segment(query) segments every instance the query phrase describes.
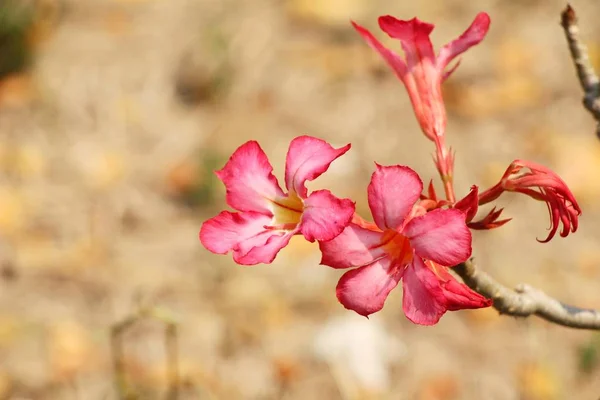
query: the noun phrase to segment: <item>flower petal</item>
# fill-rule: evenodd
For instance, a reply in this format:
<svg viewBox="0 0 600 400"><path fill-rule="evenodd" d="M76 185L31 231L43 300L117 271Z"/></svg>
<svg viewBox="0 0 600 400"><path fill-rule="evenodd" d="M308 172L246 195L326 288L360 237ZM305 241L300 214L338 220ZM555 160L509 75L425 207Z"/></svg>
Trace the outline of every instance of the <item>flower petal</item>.
<svg viewBox="0 0 600 400"><path fill-rule="evenodd" d="M436 209L422 216L414 218L407 223L402 233L407 236L417 255L435 262L444 266L453 266L467 260L471 254L471 233L465 222L465 216L463 212L453 209L444 210L440 209Z"/></svg>
<svg viewBox="0 0 600 400"><path fill-rule="evenodd" d="M394 71L402 81L407 73L407 66L403 59L397 54L384 46L366 29L353 21L352 20L352 25L363 38L371 48L377 51Z"/></svg>
<svg viewBox="0 0 600 400"><path fill-rule="evenodd" d="M474 218L477 213L478 209L478 188L476 185L472 185L470 191L464 198L460 200L455 203L454 208L461 211L465 214L465 218L466 222L470 222Z"/></svg>
<svg viewBox="0 0 600 400"><path fill-rule="evenodd" d="M422 325L433 325L438 322L447 309L445 297L439 279L432 270L427 267L419 257L415 257L404 273L403 280L403 309L407 318L414 323Z"/></svg>
<svg viewBox="0 0 600 400"><path fill-rule="evenodd" d="M342 231L342 233L330 241L319 242L319 246L322 253L321 264L336 268L347 268L366 265L385 256L386 254L381 244L383 236L383 232L370 230L352 223Z"/></svg>
<svg viewBox="0 0 600 400"><path fill-rule="evenodd" d="M477 15L472 23L462 35L458 38L442 47L440 50L437 60L437 65L439 72L443 71L446 67L454 58L463 53L471 47L481 42L488 32L490 24L490 18L488 14L484 12L482 12Z"/></svg>
<svg viewBox="0 0 600 400"><path fill-rule="evenodd" d="M417 18L409 20L399 20L392 16L388 15L379 17L379 22L380 28L392 38L400 40L405 53L408 67L410 69L415 65L426 60L431 64L435 64L435 56L432 44L429 37L434 28L434 25L422 21Z"/></svg>
<svg viewBox="0 0 600 400"><path fill-rule="evenodd" d="M395 268L390 272L390 260L386 258L365 266L348 271L341 277L336 288L337 297L341 304L346 308L354 311L363 316L367 316L382 309L386 299L391 290L395 288L402 277L404 268Z"/></svg>
<svg viewBox="0 0 600 400"><path fill-rule="evenodd" d="M349 199L340 199L334 196L327 190L313 191L310 196L304 202L304 209L300 226L300 231L308 241L313 242L316 240L323 241L331 240L340 234L351 222L355 208L354 202Z"/></svg>
<svg viewBox="0 0 600 400"><path fill-rule="evenodd" d="M417 173L408 167L399 165L391 166L381 166L376 163L376 170L373 174L368 189L368 201L375 222L380 229L385 230L386 228L395 229L399 228L419 197L423 188L423 184Z"/></svg>
<svg viewBox="0 0 600 400"><path fill-rule="evenodd" d="M272 219L268 216L257 212L247 212L235 213L223 210L221 213L203 223L199 235L201 243L210 251L217 254L225 254L232 250L234 259L238 264L249 265L272 262L279 250L285 246L295 232L271 230L265 229Z"/></svg>
<svg viewBox="0 0 600 400"><path fill-rule="evenodd" d="M273 169L262 149L256 141L249 141L238 148L233 154L225 166L215 174L223 181L227 189L226 200L228 205L239 211L254 211L271 215L270 200L285 196L272 172Z"/></svg>
<svg viewBox="0 0 600 400"><path fill-rule="evenodd" d="M350 144L338 149L333 148L330 144L323 140L308 136L301 136L296 138L291 143L287 155L285 176L286 186L289 191L294 191L303 199L307 197L307 190L304 184L307 180L313 180L325 172L333 161L348 151L351 146Z"/></svg>
<svg viewBox="0 0 600 400"><path fill-rule="evenodd" d="M260 263L268 264L272 262L280 250L288 244L295 232L296 231L266 231L255 242L256 245L247 250L246 246L240 246L239 250L234 251L233 257L235 262L242 265L254 265ZM241 244L250 247L250 242L245 242ZM257 243L260 240L264 244Z"/></svg>
<svg viewBox="0 0 600 400"><path fill-rule="evenodd" d="M474 291L464 284L459 282L448 272L446 267L434 264L433 262L426 263L432 268L439 277L446 301L447 309L451 311L455 311L463 309L474 309L487 307L491 306L493 302L480 294Z"/></svg>

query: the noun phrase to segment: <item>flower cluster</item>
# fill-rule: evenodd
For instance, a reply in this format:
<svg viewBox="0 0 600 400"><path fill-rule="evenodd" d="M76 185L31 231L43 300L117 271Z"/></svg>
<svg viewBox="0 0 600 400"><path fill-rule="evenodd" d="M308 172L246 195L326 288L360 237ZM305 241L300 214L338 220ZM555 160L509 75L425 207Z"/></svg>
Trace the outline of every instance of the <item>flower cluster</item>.
<svg viewBox="0 0 600 400"><path fill-rule="evenodd" d="M317 241L322 255L321 264L338 269L351 269L342 275L336 289L337 298L344 307L364 316L381 310L389 293L402 281L404 314L412 322L423 325L434 325L446 311L487 307L493 302L455 279L449 271L454 266L464 262L471 256L471 230L495 229L511 220L499 219L503 210L494 208L480 220L475 220L479 207L495 200L506 191L520 193L547 204L552 227L544 243L552 239L562 222L561 237L576 231L581 210L567 186L554 172L533 162L518 160L511 164L497 185L482 192L475 185L460 201L455 199L453 183L454 154L445 144L447 118L440 85L458 67L446 68L456 57L483 40L491 22L487 14L481 12L462 35L442 48L436 56L429 37L434 26L416 18L406 21L387 16L379 17L379 27L392 38L399 40L404 53L404 58L382 45L368 30L353 22L354 28L388 63L405 86L424 136L434 143L436 151L434 160L444 186L445 198L439 198L431 182L425 192L422 181L415 171L404 165L381 166L377 164L367 189L368 201L373 223L355 214L355 203L349 199L340 199L327 190L308 191L304 183L317 178L329 168L330 164L350 150L350 144L337 149L321 139L308 136L297 137L290 143L285 165L285 192L280 187L266 155L257 142L249 141L238 148L217 175L226 186L226 203L238 212L224 211L202 224L199 241L211 252L221 254L232 253L235 262L244 265L272 262L280 250L287 245L293 235L301 235L310 242Z"/></svg>

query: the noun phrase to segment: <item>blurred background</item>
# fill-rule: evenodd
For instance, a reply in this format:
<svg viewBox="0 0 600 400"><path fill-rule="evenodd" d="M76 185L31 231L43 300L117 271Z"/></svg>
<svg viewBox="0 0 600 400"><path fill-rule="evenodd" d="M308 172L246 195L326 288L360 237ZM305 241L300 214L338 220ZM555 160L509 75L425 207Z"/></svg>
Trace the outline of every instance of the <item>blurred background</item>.
<svg viewBox="0 0 600 400"><path fill-rule="evenodd" d="M522 281L538 287L560 300L583 307L600 308L600 144L594 133L596 124L581 105L581 93L558 19L566 2L555 0L500 1L264 0L3 0L0 4L0 399L118 399L113 368L116 354L122 392L130 390L129 398L154 399L169 397L167 375L177 364L179 399L512 399L537 400L597 398L600 393L600 335L591 332L570 330L533 318L522 320L498 316L494 309L448 313L436 327L413 326L401 312L401 290L393 291L383 311L368 320L343 309L334 296L340 272L320 265L317 245L294 239L271 266L237 267L229 256L214 256L201 246L197 237L201 222L225 208L223 187L213 174L239 145L253 138L261 143L281 179L288 142L300 134L316 135L338 146L351 142L354 148L310 187L332 189L339 197L352 197L363 216L368 216L365 191L376 160L380 164L406 164L417 170L425 181L437 177L430 156L434 149L420 132L403 86L348 24L352 18L384 37L376 28L376 16L389 13L405 20L414 16L437 24L432 37L437 48L460 35L480 10L490 13L493 25L485 41L462 56L462 64L443 88L449 115L448 142L457 152L456 185L459 198L474 183L484 188L495 183L512 160L522 158L545 164L558 172L571 187L583 209L579 233L539 245L549 223L545 205L510 194L499 203L514 220L497 231L474 233L474 253L480 266L510 288ZM593 0L573 0L594 63L600 67L600 4ZM115 337L115 323L136 316L140 308L157 312L160 317L139 320ZM177 321L177 350L165 332L165 321ZM166 361L176 351L176 363Z"/></svg>

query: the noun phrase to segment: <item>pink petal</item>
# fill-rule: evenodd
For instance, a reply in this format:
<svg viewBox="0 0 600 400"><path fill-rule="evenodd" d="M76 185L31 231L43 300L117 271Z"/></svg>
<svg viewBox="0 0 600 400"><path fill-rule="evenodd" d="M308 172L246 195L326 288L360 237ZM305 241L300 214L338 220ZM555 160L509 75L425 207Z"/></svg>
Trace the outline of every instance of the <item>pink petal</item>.
<svg viewBox="0 0 600 400"><path fill-rule="evenodd" d="M355 224L351 224L343 230L341 234L329 241L319 242L319 246L322 253L321 264L336 268L347 268L366 265L387 255L381 245L383 233L364 228Z"/></svg>
<svg viewBox="0 0 600 400"><path fill-rule="evenodd" d="M473 185L470 192L462 199L455 203L454 208L461 211L465 214L465 218L466 222L470 222L475 216L478 210L478 187L475 185Z"/></svg>
<svg viewBox="0 0 600 400"><path fill-rule="evenodd" d="M446 67L453 59L467 50L471 47L481 42L488 32L490 24L490 18L488 14L482 12L477 15L472 23L462 35L458 38L442 47L437 58L437 66L439 71L443 71Z"/></svg>
<svg viewBox="0 0 600 400"><path fill-rule="evenodd" d="M235 262L242 265L254 265L260 263L270 264L273 261L280 250L288 244L295 232L293 231L276 231L272 232L266 232L261 236L260 240L264 244L257 243L247 251L242 245L239 251L234 251L233 257ZM248 244L248 248L251 246L246 242L242 244Z"/></svg>
<svg viewBox="0 0 600 400"><path fill-rule="evenodd" d="M407 223L402 233L407 236L417 255L435 262L444 266L453 266L467 260L471 254L471 233L466 224L464 213L458 210L452 209L444 210L440 209L436 209L422 216L414 218Z"/></svg>
<svg viewBox="0 0 600 400"><path fill-rule="evenodd" d="M407 21L403 20L399 20L392 16L387 15L379 18L379 22L380 28L392 38L400 40L405 53L409 69L420 62L427 60L430 64L434 64L435 56L432 44L429 37L434 28L434 25L421 21L417 17Z"/></svg>
<svg viewBox="0 0 600 400"><path fill-rule="evenodd" d="M264 152L256 141L249 141L238 148L233 154L223 169L215 173L223 182L227 188L226 201L229 206L240 211L254 211L271 215L270 202L278 197L284 196L272 171L273 169Z"/></svg>
<svg viewBox="0 0 600 400"><path fill-rule="evenodd" d="M425 265L419 257L415 257L404 273L403 280L403 309L407 318L414 323L422 325L433 325L438 322L441 317L447 310L446 301L440 282L434 272Z"/></svg>
<svg viewBox="0 0 600 400"><path fill-rule="evenodd" d="M399 55L383 46L368 30L352 21L353 26L359 34L360 34L370 47L378 52L390 66L402 81L407 72L407 68L405 63Z"/></svg>
<svg viewBox="0 0 600 400"><path fill-rule="evenodd" d="M313 242L316 240L323 241L331 240L340 234L351 222L355 208L354 202L348 199L340 199L334 196L327 190L313 191L310 196L304 201L304 210L300 227L300 231L308 241Z"/></svg>
<svg viewBox="0 0 600 400"><path fill-rule="evenodd" d="M270 224L272 218L257 212L248 212L234 213L227 211L222 211L221 213L203 223L199 235L201 243L210 251L217 254L225 254L232 250L234 259L238 264L251 265L259 263L271 263L279 250L287 244L294 232L290 232L265 229L265 226Z"/></svg>
<svg viewBox="0 0 600 400"><path fill-rule="evenodd" d="M417 173L408 167L396 165L394 166L381 166L376 163L376 170L373 174L368 189L368 201L375 222L380 229L398 229L412 208L415 202L419 199L423 186L422 182Z"/></svg>
<svg viewBox="0 0 600 400"><path fill-rule="evenodd" d="M448 310L453 311L464 309L474 309L488 307L492 305L492 300L485 297L474 291L464 284L459 282L448 272L446 267L439 266L434 266L435 270L441 281L442 288L446 299L446 303Z"/></svg>
<svg viewBox="0 0 600 400"><path fill-rule="evenodd" d="M492 305L492 300L485 297L474 291L464 284L460 283L452 278L453 279L442 283L443 288L447 303L448 310L453 311L464 309L475 309L488 307Z"/></svg>
<svg viewBox="0 0 600 400"><path fill-rule="evenodd" d="M332 162L350 149L350 144L338 149L333 148L330 144L323 140L308 136L302 136L295 138L291 143L287 155L285 176L286 186L289 191L294 191L302 198L307 198L307 190L304 185L305 181L315 179L327 170Z"/></svg>
<svg viewBox="0 0 600 400"><path fill-rule="evenodd" d="M391 290L395 288L402 277L404 268L394 268L390 271L390 260L386 258L377 262L346 272L340 279L336 288L337 297L341 304L346 308L354 311L363 316L367 316L382 309L386 299Z"/></svg>

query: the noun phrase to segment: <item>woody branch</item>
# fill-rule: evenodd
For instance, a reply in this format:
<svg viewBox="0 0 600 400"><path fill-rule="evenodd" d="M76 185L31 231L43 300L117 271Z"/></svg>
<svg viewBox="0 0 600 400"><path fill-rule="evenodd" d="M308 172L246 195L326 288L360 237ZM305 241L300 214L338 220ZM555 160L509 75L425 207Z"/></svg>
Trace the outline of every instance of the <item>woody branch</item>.
<svg viewBox="0 0 600 400"><path fill-rule="evenodd" d="M585 107L593 116L598 123L596 133L600 139L600 81L590 62L587 48L582 42L579 35L579 28L577 24L577 17L573 8L569 4L561 15L561 22L568 44L571 56L575 66L580 83L584 91L583 103Z"/></svg>
<svg viewBox="0 0 600 400"><path fill-rule="evenodd" d="M540 290L524 284L519 285L513 290L499 283L486 273L478 269L472 259L464 263L457 265L453 269L470 288L487 297L492 299L494 308L501 314L519 317L526 317L535 315L550 322L568 327L580 329L600 330L600 311L596 310L579 308L565 304L549 296Z"/></svg>
<svg viewBox="0 0 600 400"><path fill-rule="evenodd" d="M526 317L534 315L553 323L564 326L579 329L600 330L600 311L576 307L565 304L551 297L540 290L525 284L520 284L513 290L494 280L491 276L477 268L473 259L458 265L453 269L470 288L487 297L492 299L494 308L502 314L518 317ZM594 117L598 123L597 134L600 139L600 81L590 63L586 46L580 40L575 11L569 4L561 15L561 21L580 83L584 91L584 106Z"/></svg>

